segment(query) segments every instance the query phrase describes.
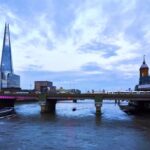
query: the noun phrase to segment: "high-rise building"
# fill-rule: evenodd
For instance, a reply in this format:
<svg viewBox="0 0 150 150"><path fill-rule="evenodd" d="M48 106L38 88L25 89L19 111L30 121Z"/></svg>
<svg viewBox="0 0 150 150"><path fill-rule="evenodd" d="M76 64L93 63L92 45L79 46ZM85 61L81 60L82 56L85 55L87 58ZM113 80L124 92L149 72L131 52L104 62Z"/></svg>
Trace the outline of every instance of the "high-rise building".
<svg viewBox="0 0 150 150"><path fill-rule="evenodd" d="M21 76L14 74L12 61L11 48L10 35L9 28L9 24L5 24L4 36L3 43L2 51L1 66L1 75L0 79L1 77L0 84L2 89L5 88L20 88L20 77Z"/></svg>

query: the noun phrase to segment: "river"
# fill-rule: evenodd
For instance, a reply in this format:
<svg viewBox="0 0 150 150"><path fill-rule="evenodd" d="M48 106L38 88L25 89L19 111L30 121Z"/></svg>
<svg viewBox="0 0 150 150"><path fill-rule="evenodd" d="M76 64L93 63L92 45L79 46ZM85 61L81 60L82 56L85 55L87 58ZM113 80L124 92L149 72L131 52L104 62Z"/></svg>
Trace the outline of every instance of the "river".
<svg viewBox="0 0 150 150"><path fill-rule="evenodd" d="M89 100L83 101L78 101L78 103L67 102L63 102L57 103L56 108L56 115L44 114L40 114L40 107L38 103L18 104L15 106L16 114L11 116L0 119L0 150L150 150L150 115L129 115L125 113L116 105L110 101L104 101L102 108L102 116L95 116L95 109L94 102ZM76 106L76 112L71 110Z"/></svg>

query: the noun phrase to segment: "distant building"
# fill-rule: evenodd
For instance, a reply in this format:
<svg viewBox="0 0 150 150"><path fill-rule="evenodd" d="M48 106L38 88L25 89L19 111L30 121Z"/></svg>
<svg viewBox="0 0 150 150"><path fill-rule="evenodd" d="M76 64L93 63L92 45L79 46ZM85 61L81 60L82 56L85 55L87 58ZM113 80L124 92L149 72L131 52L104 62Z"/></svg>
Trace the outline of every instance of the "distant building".
<svg viewBox="0 0 150 150"><path fill-rule="evenodd" d="M5 28L4 35L3 44L2 53L0 73L1 77L0 75L1 80L0 81L0 85L1 89L12 88L20 88L20 76L15 74L14 74L12 61L11 48L10 36L9 29L9 24L5 24Z"/></svg>
<svg viewBox="0 0 150 150"><path fill-rule="evenodd" d="M61 86L60 89L57 89L57 93L63 93L76 94L80 94L82 92L78 89L63 89Z"/></svg>
<svg viewBox="0 0 150 150"><path fill-rule="evenodd" d="M139 70L140 76L139 80L139 84L135 86L135 90L148 91L150 90L150 82L149 69L148 65L147 65L145 60L145 56L144 56L142 65L141 66Z"/></svg>
<svg viewBox="0 0 150 150"><path fill-rule="evenodd" d="M34 90L38 92L46 92L55 93L56 91L56 86L53 86L53 83L49 81L35 81L34 86Z"/></svg>

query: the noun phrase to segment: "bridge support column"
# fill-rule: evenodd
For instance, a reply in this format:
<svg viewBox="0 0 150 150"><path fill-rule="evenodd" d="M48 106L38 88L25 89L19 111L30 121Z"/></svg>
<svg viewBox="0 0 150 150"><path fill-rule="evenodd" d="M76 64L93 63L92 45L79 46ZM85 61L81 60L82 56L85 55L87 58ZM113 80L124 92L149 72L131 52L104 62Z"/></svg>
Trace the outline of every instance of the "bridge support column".
<svg viewBox="0 0 150 150"><path fill-rule="evenodd" d="M41 108L41 113L55 113L56 105L57 100L55 99L47 99L47 94L46 93L42 93L39 97Z"/></svg>
<svg viewBox="0 0 150 150"><path fill-rule="evenodd" d="M100 98L95 98L95 105L96 111L96 115L100 115L101 113L102 101L104 101Z"/></svg>
<svg viewBox="0 0 150 150"><path fill-rule="evenodd" d="M43 103L41 105L41 113L55 113L56 108L56 104L57 100L53 99L49 99L48 101L48 99Z"/></svg>

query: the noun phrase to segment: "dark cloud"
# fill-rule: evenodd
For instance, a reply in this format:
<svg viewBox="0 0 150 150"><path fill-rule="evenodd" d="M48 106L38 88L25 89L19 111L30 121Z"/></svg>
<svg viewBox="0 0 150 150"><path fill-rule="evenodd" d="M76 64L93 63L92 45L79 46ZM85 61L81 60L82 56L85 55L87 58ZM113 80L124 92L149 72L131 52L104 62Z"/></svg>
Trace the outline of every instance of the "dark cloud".
<svg viewBox="0 0 150 150"><path fill-rule="evenodd" d="M86 53L87 52L91 52L92 53L94 51L99 51L103 52L105 58L106 57L115 56L116 54L116 52L119 48L117 45L107 44L99 42L92 42L89 44L87 44L80 47L79 51L82 52Z"/></svg>
<svg viewBox="0 0 150 150"><path fill-rule="evenodd" d="M100 70L100 66L96 63L94 62L90 62L92 63L88 63L81 67L81 70L86 71L99 71Z"/></svg>
<svg viewBox="0 0 150 150"><path fill-rule="evenodd" d="M43 66L35 65L29 65L27 69L26 67L26 70L31 71L40 70L38 69L42 67ZM30 59L32 59L31 56ZM29 59L29 58L28 57L28 59Z"/></svg>

